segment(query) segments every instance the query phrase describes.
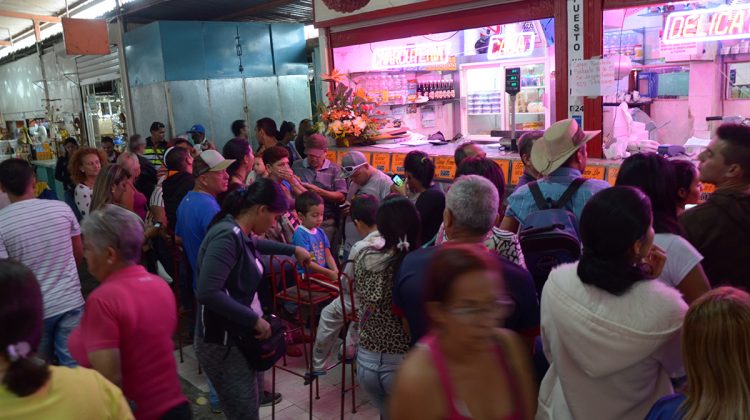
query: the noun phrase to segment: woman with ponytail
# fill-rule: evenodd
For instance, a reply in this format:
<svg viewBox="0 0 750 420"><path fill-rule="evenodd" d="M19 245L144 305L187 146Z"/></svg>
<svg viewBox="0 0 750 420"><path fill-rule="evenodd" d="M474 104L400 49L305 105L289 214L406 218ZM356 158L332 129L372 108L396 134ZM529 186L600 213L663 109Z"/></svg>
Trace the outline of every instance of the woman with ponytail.
<svg viewBox="0 0 750 420"><path fill-rule="evenodd" d="M541 323L543 347L550 366L542 382L536 419L642 419L659 398L673 392L669 374L683 367L680 352L680 331L687 306L677 290L653 279L660 275L666 260L663 250L653 244L652 212L649 198L636 188L617 186L599 192L587 202L580 219L580 230L583 252L579 262L559 266L552 270L542 292L541 307Z"/></svg>
<svg viewBox="0 0 750 420"><path fill-rule="evenodd" d="M36 277L27 267L11 260L0 260L0 348L0 418L62 419L132 419L133 415L120 389L108 381L98 372L80 367L73 368L49 366L41 359L35 356L41 339L43 326L41 293Z"/></svg>
<svg viewBox="0 0 750 420"><path fill-rule="evenodd" d="M225 339L227 329L224 321L241 325L256 333L257 339L265 339L271 336L271 325L262 318L263 313L257 294L264 272L261 254L295 256L298 262L302 263L311 257L304 248L258 239L254 235L262 235L275 223L278 216L288 210L286 197L279 184L268 179L259 179L247 188L234 191L228 195L201 245L197 260L197 298L200 305L195 340L196 354L201 365L216 389L227 419L248 418L259 419L259 394L263 390L257 379L257 372L251 370L247 362L236 346L229 346Z"/></svg>
<svg viewBox="0 0 750 420"><path fill-rule="evenodd" d="M394 194L387 197L382 203L376 214L376 224L384 242L383 247L366 249L359 253L354 263L355 292L359 301L360 339L357 355L357 370L359 382L375 406L379 409L381 417L387 418L386 403L397 370L409 349L411 340L404 314L396 313L393 303L393 294L394 278L403 260L408 253L420 247L420 218L417 209L409 199L400 195Z"/></svg>

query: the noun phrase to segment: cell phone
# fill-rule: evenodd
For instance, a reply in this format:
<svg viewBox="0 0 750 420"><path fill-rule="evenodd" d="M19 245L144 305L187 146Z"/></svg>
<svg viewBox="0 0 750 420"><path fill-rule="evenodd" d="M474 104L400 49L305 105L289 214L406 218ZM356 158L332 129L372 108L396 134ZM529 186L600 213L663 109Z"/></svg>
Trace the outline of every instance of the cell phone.
<svg viewBox="0 0 750 420"><path fill-rule="evenodd" d="M397 174L393 174L392 179L395 185L399 187L403 187L405 182L406 181Z"/></svg>
<svg viewBox="0 0 750 420"><path fill-rule="evenodd" d="M153 227L158 229L162 227L162 224L159 222L155 222L157 223L154 223Z"/></svg>

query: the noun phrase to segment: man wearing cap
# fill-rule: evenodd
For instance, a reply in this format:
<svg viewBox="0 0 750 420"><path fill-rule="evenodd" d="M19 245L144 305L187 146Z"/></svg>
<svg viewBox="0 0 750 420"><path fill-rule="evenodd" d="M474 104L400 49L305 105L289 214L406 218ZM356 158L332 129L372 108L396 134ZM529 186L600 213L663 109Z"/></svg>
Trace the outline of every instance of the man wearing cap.
<svg viewBox="0 0 750 420"><path fill-rule="evenodd" d="M355 196L362 194L367 194L375 196L381 201L385 199L391 192L391 186L393 182L389 176L369 164L365 156L361 152L353 151L343 157L342 162L342 169L341 173L344 178L348 178L351 182L348 190L345 211L348 215L348 205ZM355 227L351 217L347 217L345 225L344 259L341 261L345 261L353 244L362 239Z"/></svg>
<svg viewBox="0 0 750 420"><path fill-rule="evenodd" d="M534 142L531 151L531 164L544 177L536 181L544 197L553 200L558 200L571 183L576 179L581 177L586 165L587 160L586 143L600 133L600 131L584 132L573 119L567 119L555 123L546 130L541 138ZM499 228L516 233L520 227L524 226L526 218L533 212L539 210L527 184L515 190L509 198L505 216ZM592 195L610 186L606 181L590 179L583 183L566 207L579 219L585 204Z"/></svg>
<svg viewBox="0 0 750 420"><path fill-rule="evenodd" d="M168 147L168 143L165 139L165 125L160 122L153 122L150 127L150 136L146 138L146 147L144 152L144 156L149 159L157 171L163 166L162 157L165 151Z"/></svg>
<svg viewBox="0 0 750 420"><path fill-rule="evenodd" d="M206 131L204 126L200 124L194 124L187 132L191 137L193 144L197 146L201 144L206 138Z"/></svg>
<svg viewBox="0 0 750 420"><path fill-rule="evenodd" d="M339 226L339 207L346 199L347 187L346 180L340 177L341 168L326 158L327 146L327 139L319 134L314 134L305 138L305 148L308 157L294 161L292 168L293 172L301 181L303 187L320 195L324 201L324 220L321 226L331 243L331 251L333 255L337 256L338 247L340 243Z"/></svg>

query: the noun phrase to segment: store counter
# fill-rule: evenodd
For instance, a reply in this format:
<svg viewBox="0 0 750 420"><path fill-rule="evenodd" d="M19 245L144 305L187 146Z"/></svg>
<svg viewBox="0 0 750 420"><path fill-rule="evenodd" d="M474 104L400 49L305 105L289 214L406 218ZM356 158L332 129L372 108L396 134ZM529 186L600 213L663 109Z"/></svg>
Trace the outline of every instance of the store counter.
<svg viewBox="0 0 750 420"><path fill-rule="evenodd" d="M433 158L436 166L435 180L443 182L451 182L455 176L456 170L454 162L454 153L457 147L464 143L451 143L438 146L432 144L415 147L406 146L389 149L385 149L371 146L346 148L338 147L330 147L328 153L328 159L340 164L344 155L350 151L359 151L363 153L372 165L384 172L389 173L404 174L403 164L406 154L414 150L423 151ZM477 144L487 153L487 157L495 161L501 168L505 176L508 185L516 185L523 172L523 165L518 154L499 150L496 145L487 145ZM584 174L586 178L606 180L613 185L619 171L620 160L589 159Z"/></svg>

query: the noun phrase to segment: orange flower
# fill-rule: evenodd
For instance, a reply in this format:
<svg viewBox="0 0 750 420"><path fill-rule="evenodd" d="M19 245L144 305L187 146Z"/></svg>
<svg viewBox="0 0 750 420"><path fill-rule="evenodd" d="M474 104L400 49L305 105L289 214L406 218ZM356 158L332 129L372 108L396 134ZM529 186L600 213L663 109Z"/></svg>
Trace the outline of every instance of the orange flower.
<svg viewBox="0 0 750 420"><path fill-rule="evenodd" d="M332 69L330 73L321 75L322 80L324 81L340 83L344 80L346 76L342 73L335 69Z"/></svg>

